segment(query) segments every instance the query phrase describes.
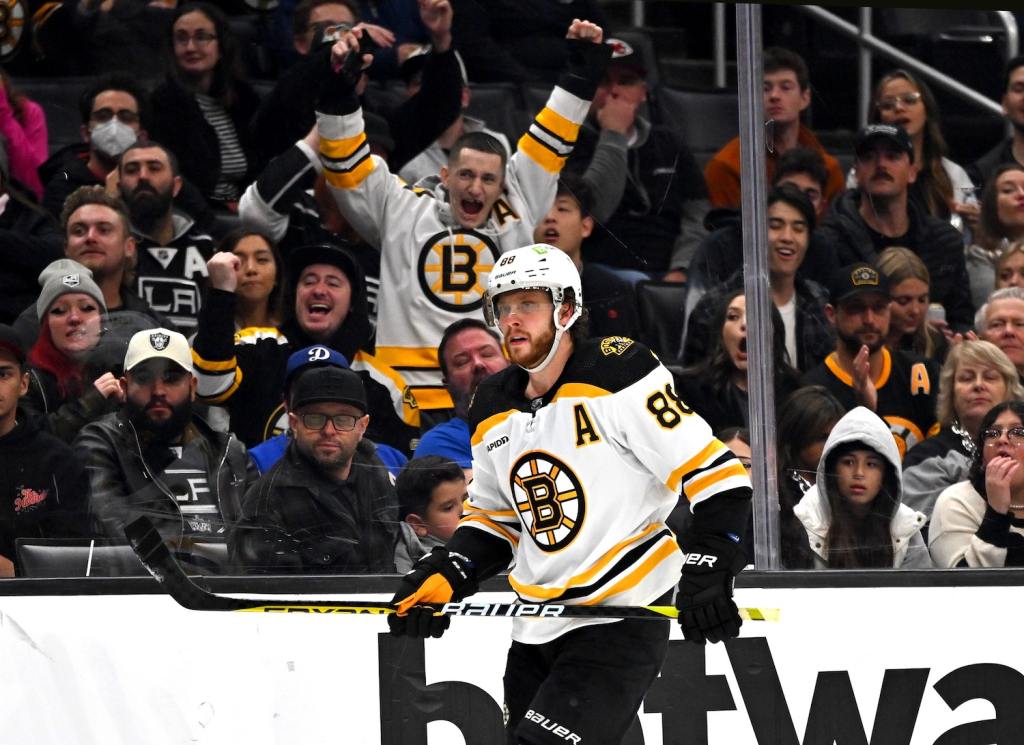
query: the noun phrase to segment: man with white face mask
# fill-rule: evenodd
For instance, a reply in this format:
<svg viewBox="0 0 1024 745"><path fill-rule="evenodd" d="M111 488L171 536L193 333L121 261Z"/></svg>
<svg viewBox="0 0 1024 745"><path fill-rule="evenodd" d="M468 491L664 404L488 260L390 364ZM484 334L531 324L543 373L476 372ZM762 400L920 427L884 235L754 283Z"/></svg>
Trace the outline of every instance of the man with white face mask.
<svg viewBox="0 0 1024 745"><path fill-rule="evenodd" d="M54 155L40 171L46 184L41 205L55 217L59 218L67 197L79 187L99 185L107 187L112 183L116 184L116 167L121 154L139 139L146 139L147 133L143 126L146 104L146 93L132 78L119 73L100 78L82 94L78 104L82 119L81 132L83 143L68 146ZM205 225L208 208L201 194L190 184L185 184L174 203ZM116 187L111 192L116 195Z"/></svg>

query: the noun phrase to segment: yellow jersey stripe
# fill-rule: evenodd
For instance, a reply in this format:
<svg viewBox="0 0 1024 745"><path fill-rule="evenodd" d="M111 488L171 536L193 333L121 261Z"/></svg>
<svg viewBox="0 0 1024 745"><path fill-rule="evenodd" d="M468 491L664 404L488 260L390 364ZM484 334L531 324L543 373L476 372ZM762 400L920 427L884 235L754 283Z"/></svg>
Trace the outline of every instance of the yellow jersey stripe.
<svg viewBox="0 0 1024 745"><path fill-rule="evenodd" d="M232 396L241 384L243 377L242 369L238 369L237 374L232 384L224 392L211 396L207 396L199 397L206 403L215 405L223 403Z"/></svg>
<svg viewBox="0 0 1024 745"><path fill-rule="evenodd" d="M553 397L552 402L567 398L594 398L602 396L611 395L611 392L597 386L581 383L567 383L560 386L557 394Z"/></svg>
<svg viewBox="0 0 1024 745"><path fill-rule="evenodd" d="M674 539L670 539L662 545L632 572L598 595L584 602L583 605L595 605L609 597L631 589L639 584L644 579L659 565L666 559L676 554L679 549Z"/></svg>
<svg viewBox="0 0 1024 745"><path fill-rule="evenodd" d="M525 134L518 140L518 149L529 157L549 173L558 173L563 169L566 159L556 154L529 134Z"/></svg>
<svg viewBox="0 0 1024 745"><path fill-rule="evenodd" d="M374 355L376 359L389 366L402 368L417 367L426 367L435 368L439 367L439 360L436 347L418 348L414 347L376 346Z"/></svg>
<svg viewBox="0 0 1024 745"><path fill-rule="evenodd" d="M681 483L686 474L700 467L706 462L712 459L727 448L720 440L714 439L702 450L696 455L671 472L666 482L667 487L674 492L678 491Z"/></svg>
<svg viewBox="0 0 1024 745"><path fill-rule="evenodd" d="M369 175L376 168L375 163L372 157L368 157L357 166L349 171L343 173L335 171L325 167L323 172L326 180L331 186L341 189L353 189L359 186Z"/></svg>
<svg viewBox="0 0 1024 745"><path fill-rule="evenodd" d="M566 584L556 587L546 587L538 585L529 585L518 582L510 575L508 579L511 586L518 592L522 592L539 599L549 600L562 595L571 588L586 585L605 570L614 561L621 557L622 553L655 532L664 529L665 525L658 523L653 523L639 533L630 537L614 546L595 562L591 568L580 574L570 578Z"/></svg>
<svg viewBox="0 0 1024 745"><path fill-rule="evenodd" d="M737 461L721 469L705 475L684 486L687 498L692 501L702 492L730 477L740 476L744 478L749 478L743 464Z"/></svg>
<svg viewBox="0 0 1024 745"><path fill-rule="evenodd" d="M193 362L201 371L214 373L231 371L237 368L237 358L233 355L229 360L223 361L212 361L204 359L194 348L191 351Z"/></svg>
<svg viewBox="0 0 1024 745"><path fill-rule="evenodd" d="M490 416L478 425L471 438L471 446L475 446L481 443L489 430L495 427L505 420L518 412L517 410L513 409Z"/></svg>
<svg viewBox="0 0 1024 745"><path fill-rule="evenodd" d="M571 146L577 140L580 124L573 121L563 116L553 109L545 107L535 117L536 123L565 142L566 144Z"/></svg>
<svg viewBox="0 0 1024 745"><path fill-rule="evenodd" d="M338 139L335 140L323 138L320 139L320 153L329 158L342 160L352 157L366 142L366 137L363 131L351 137Z"/></svg>

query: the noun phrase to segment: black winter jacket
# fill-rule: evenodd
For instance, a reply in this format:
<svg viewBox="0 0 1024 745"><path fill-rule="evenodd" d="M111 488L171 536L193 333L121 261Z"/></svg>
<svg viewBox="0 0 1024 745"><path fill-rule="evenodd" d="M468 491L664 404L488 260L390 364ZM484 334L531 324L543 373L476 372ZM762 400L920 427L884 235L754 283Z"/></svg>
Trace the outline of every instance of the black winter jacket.
<svg viewBox="0 0 1024 745"><path fill-rule="evenodd" d="M932 302L941 303L945 308L949 325L960 332L973 328L974 315L962 236L949 224L924 212L913 200L909 200L907 207L910 219L910 228L904 236L893 238L881 236L870 229L858 212L861 193L859 189L850 189L843 193L833 204L819 226L818 231L823 241L835 251L837 267L860 261L874 263L880 251L889 246L903 246L915 252L925 264L930 275L930 295Z"/></svg>
<svg viewBox="0 0 1024 745"><path fill-rule="evenodd" d="M69 446L39 429L32 421L22 421L9 433L0 437L0 554L16 563L15 542L17 538L71 538L88 536L91 531L87 516L86 481L82 465Z"/></svg>
<svg viewBox="0 0 1024 745"><path fill-rule="evenodd" d="M358 444L348 479L343 484L329 480L290 442L284 456L246 492L242 518L229 537L232 559L246 571L256 573L394 573L394 549L398 536L398 503L390 473L376 455L374 444L364 439Z"/></svg>
<svg viewBox="0 0 1024 745"><path fill-rule="evenodd" d="M84 427L72 445L85 462L91 488L90 507L100 524L103 533L114 540L124 541L124 526L140 515L146 515L153 521L163 538L183 553L188 554L185 519L172 492L165 482L164 469L176 459L170 448L136 430L122 409ZM185 440L191 442L199 438L206 457L209 488L220 513L211 522L221 522L224 535L241 516L242 499L246 488L258 478L255 469L250 465L246 449L234 435L215 431L195 415L185 432Z"/></svg>
<svg viewBox="0 0 1024 745"><path fill-rule="evenodd" d="M25 306L35 302L40 292L38 277L42 270L54 261L64 258L64 239L55 220L42 210L11 197L0 215L0 319L0 323L11 325Z"/></svg>

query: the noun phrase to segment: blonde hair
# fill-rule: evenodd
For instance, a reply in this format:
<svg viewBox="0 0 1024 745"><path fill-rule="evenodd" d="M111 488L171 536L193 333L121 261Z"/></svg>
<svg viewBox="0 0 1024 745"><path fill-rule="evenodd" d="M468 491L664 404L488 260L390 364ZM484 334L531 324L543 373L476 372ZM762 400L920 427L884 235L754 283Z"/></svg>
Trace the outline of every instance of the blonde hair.
<svg viewBox="0 0 1024 745"><path fill-rule="evenodd" d="M877 258L875 263L877 268L886 275L889 281L890 290L898 284L909 279L915 279L924 282L930 288L930 275L923 261L911 249L901 246L892 246L882 251ZM912 347L913 351L923 356L930 358L934 356L936 346L935 341L930 332L928 323L925 319L914 333Z"/></svg>
<svg viewBox="0 0 1024 745"><path fill-rule="evenodd" d="M1005 379L1006 391L1002 400L1024 399L1024 390L1015 367L1004 352L991 342L980 340L976 341L965 341L951 348L940 373L936 409L937 419L942 427L949 427L956 418L954 402L954 380L958 367L965 364L981 365L995 370Z"/></svg>
<svg viewBox="0 0 1024 745"><path fill-rule="evenodd" d="M999 282L999 276L1005 262L1011 258L1015 253L1024 253L1024 240L1018 240L1008 244L1000 253L995 264L995 279L996 287L1000 289L998 284Z"/></svg>

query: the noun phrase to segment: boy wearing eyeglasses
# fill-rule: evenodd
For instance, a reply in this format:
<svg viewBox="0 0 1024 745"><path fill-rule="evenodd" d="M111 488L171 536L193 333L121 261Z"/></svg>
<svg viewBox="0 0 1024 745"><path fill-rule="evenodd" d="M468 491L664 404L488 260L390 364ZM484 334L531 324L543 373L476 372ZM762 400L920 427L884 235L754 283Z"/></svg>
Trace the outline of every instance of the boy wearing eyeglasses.
<svg viewBox="0 0 1024 745"><path fill-rule="evenodd" d="M242 506L242 517L229 538L231 556L244 571L256 573L394 573L394 549L398 527L398 503L391 475L376 453L374 445L363 437L369 423L365 390L361 377L350 369L330 366L307 369L291 384L288 418L292 436L284 456L247 491Z"/></svg>

